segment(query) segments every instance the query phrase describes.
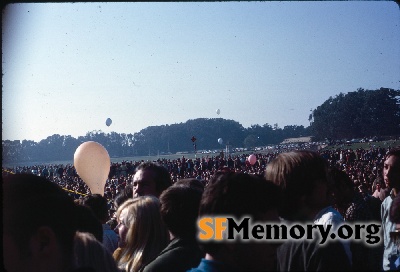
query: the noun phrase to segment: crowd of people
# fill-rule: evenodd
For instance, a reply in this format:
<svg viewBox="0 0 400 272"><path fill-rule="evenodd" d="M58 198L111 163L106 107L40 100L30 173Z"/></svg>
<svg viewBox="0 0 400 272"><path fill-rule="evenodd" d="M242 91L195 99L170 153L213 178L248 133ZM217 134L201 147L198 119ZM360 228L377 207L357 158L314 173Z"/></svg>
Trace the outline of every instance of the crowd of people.
<svg viewBox="0 0 400 272"><path fill-rule="evenodd" d="M284 152L259 153L255 153L257 160L255 164L251 165L247 159L250 154L230 155L227 158L223 156L209 156L193 159L188 159L184 157L176 159L160 159L153 161L167 168L173 183L181 179L188 178L195 178L208 182L215 173L222 170L227 170L239 173L243 173L263 175L267 164L273 160L278 154L288 152L285 149ZM330 166L335 166L346 172L353 181L358 189L363 191L363 193L373 195L377 189L381 194L381 201L388 193L382 178L382 168L383 158L388 149L386 148L379 148L361 149L343 149L322 151L318 152L329 162ZM72 164L63 165L51 164L44 165L3 167L3 172L16 173L30 173L48 178L65 189L76 192L78 197L81 195L89 194L90 190L80 178ZM115 162L110 165L110 169L109 178L106 183L106 197L111 200L126 186L132 183L132 178L136 168L144 161L123 161L121 162Z"/></svg>
<svg viewBox="0 0 400 272"><path fill-rule="evenodd" d="M398 233L400 229L399 215L400 169L400 148L371 148L369 149L343 149L320 151L297 150L271 153L256 153L257 161L252 164L247 159L249 154L198 158L160 159L153 161L125 161L111 164L109 177L104 188L104 195L93 194L76 172L73 165L39 165L28 167L3 168L4 215L6 243L13 250L4 255L6 271L21 271L25 268L38 266L38 271L44 271L43 266L57 272L62 267L70 271L186 271L277 270L281 271L348 270L391 270L400 268ZM374 247L354 242L332 242L322 247L315 241L298 241L290 240L282 243L236 242L204 242L197 239L197 219L201 216L211 216L230 215L239 218L248 214L254 219L274 222L282 220L288 224L298 222L326 225L333 225L335 229L345 222L381 222L383 244ZM29 221L23 228L18 227L22 220ZM94 251L104 257L93 258ZM51 256L51 264L46 263Z"/></svg>

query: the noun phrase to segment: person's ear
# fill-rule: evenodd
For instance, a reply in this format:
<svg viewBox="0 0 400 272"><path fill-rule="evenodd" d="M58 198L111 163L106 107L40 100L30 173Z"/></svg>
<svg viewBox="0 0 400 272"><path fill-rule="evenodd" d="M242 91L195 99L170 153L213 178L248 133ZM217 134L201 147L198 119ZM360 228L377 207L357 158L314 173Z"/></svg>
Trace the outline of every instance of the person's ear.
<svg viewBox="0 0 400 272"><path fill-rule="evenodd" d="M34 234L31 239L31 245L32 253L37 256L39 257L48 258L54 254L57 251L58 245L56 236L53 230L49 227L45 226L40 226Z"/></svg>

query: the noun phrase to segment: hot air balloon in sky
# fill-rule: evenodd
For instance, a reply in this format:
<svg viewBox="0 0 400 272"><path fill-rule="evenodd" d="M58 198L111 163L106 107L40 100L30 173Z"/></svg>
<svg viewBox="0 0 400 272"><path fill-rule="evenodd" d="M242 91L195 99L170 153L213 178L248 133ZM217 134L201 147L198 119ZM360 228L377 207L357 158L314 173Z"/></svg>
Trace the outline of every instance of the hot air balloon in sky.
<svg viewBox="0 0 400 272"><path fill-rule="evenodd" d="M109 118L107 118L106 121L106 125L109 126L112 124L112 120Z"/></svg>

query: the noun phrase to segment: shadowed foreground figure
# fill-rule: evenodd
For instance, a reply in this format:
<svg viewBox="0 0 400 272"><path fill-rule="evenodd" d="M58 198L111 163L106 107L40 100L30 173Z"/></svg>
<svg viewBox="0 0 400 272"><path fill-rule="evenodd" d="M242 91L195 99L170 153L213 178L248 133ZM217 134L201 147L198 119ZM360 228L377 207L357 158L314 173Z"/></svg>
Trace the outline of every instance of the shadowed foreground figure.
<svg viewBox="0 0 400 272"><path fill-rule="evenodd" d="M117 267L116 263L111 254L106 247L93 236L93 234L86 232L81 232L77 231L75 237L74 249L75 255L75 261L79 267L88 267L92 268L96 272L120 272Z"/></svg>
<svg viewBox="0 0 400 272"><path fill-rule="evenodd" d="M334 200L336 209L340 211L347 223L356 223L367 224L373 221L379 225L380 217L380 200L377 199L370 196L370 202L362 196L360 192L355 190L354 183L346 173L336 168L330 168L329 173L334 183ZM372 246L358 241L350 241L350 247L352 254L352 269L356 271L361 271L370 270L379 271L381 267L383 250L383 243L379 246ZM378 214L374 213L377 209Z"/></svg>
<svg viewBox="0 0 400 272"><path fill-rule="evenodd" d="M3 249L4 267L7 272L40 271L56 272L61 271L94 271L90 269L77 269L74 260L74 238L78 225L76 219L76 208L75 204L68 194L57 185L41 177L28 174L16 174L8 176L3 179Z"/></svg>
<svg viewBox="0 0 400 272"><path fill-rule="evenodd" d="M93 194L85 197L82 202L83 205L91 209L96 217L101 223L103 232L102 241L103 244L111 254L117 249L118 245L118 237L114 230L113 231L107 223L108 219L109 221L109 216L107 203L107 199L103 196L99 194Z"/></svg>
<svg viewBox="0 0 400 272"><path fill-rule="evenodd" d="M325 218L325 223L330 221L334 223L334 218L335 211L330 206L330 190L328 174L328 166L326 161L318 153L310 151L294 151L280 154L267 165L265 176L267 180L270 180L282 188L283 192L282 205L280 212L280 216L285 219L287 224L313 224ZM331 241L320 247L318 238L313 240L289 240L285 242L279 247L277 255L278 271L317 271L334 270L339 271L351 269L349 254L346 253L346 245L339 242Z"/></svg>
<svg viewBox="0 0 400 272"><path fill-rule="evenodd" d="M267 224L279 222L278 211L277 209L279 201L279 188L274 184L254 175L230 173L216 175L206 187L201 200L199 211L199 218L206 217L212 217L220 215L228 216L239 219L244 216L252 218L251 220L262 222ZM275 266L276 248L280 245L276 242L262 241L245 241L238 238L233 241L210 242L206 241L199 241L201 247L206 254L197 268L192 268L191 272L210 271L233 271L237 270L246 271L262 271L275 270Z"/></svg>
<svg viewBox="0 0 400 272"><path fill-rule="evenodd" d="M148 272L152 271L156 272L169 271L182 272L198 265L203 255L196 240L197 229L196 225L200 201L204 188L202 182L196 179L184 179L177 182L162 193L160 197L161 209L161 217L169 231L170 237L170 241L167 247L161 251L157 258L147 265L143 271Z"/></svg>

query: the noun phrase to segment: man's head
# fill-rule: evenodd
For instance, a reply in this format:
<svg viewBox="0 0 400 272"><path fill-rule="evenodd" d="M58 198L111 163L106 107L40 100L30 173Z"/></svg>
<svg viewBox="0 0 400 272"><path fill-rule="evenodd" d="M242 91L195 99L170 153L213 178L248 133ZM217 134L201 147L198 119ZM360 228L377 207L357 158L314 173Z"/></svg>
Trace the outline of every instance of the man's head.
<svg viewBox="0 0 400 272"><path fill-rule="evenodd" d="M341 207L347 207L348 204L352 201L354 194L354 184L351 180L349 176L343 171L338 169L338 168L333 167L329 169L329 175L333 183L333 188L334 200L335 204Z"/></svg>
<svg viewBox="0 0 400 272"><path fill-rule="evenodd" d="M19 271L65 271L65 269L71 269L73 265L73 246L74 236L77 229L76 218L76 207L72 198L56 184L49 181L42 177L28 174L14 174L3 179L3 239L4 257L4 266L8 272Z"/></svg>
<svg viewBox="0 0 400 272"><path fill-rule="evenodd" d="M173 185L187 186L191 188L197 189L203 192L205 187L204 181L196 179L197 178L186 178L188 179L183 179L176 182Z"/></svg>
<svg viewBox="0 0 400 272"><path fill-rule="evenodd" d="M109 218L108 210L108 206L107 199L103 196L99 194L92 194L94 195L89 195L84 198L82 202L83 205L91 209L99 221L103 224L105 224Z"/></svg>
<svg viewBox="0 0 400 272"><path fill-rule="evenodd" d="M276 158L267 165L265 173L266 180L270 180L282 188L283 192L283 205L280 213L283 218L290 220L312 220L319 210L329 205L331 200L328 181L328 166L327 161L316 152L302 150L300 151L293 151L279 154Z"/></svg>
<svg viewBox="0 0 400 272"><path fill-rule="evenodd" d="M231 173L225 173L213 177L209 184L205 189L200 203L199 214L199 218L210 216L224 215L239 219L245 216L249 216L253 221L272 222L279 222L278 209L280 194L279 188L272 183L254 175ZM202 249L215 260L223 262L230 266L238 268L240 270L256 270L260 271L271 270L274 268L274 260L276 253L277 243L244 241L238 239L233 242L200 242Z"/></svg>
<svg viewBox="0 0 400 272"><path fill-rule="evenodd" d="M383 175L384 181L387 187L391 189L395 189L397 194L398 193L400 192L400 148L390 150L385 157L383 171Z"/></svg>
<svg viewBox="0 0 400 272"><path fill-rule="evenodd" d="M199 206L204 187L200 181L196 179L183 179L166 189L160 196L161 210L161 217L170 232L176 237L192 239L195 239L197 230L196 225L196 221L198 214Z"/></svg>
<svg viewBox="0 0 400 272"><path fill-rule="evenodd" d="M162 192L172 184L170 176L166 168L156 163L150 162L144 162L137 167L133 179L133 197L143 196L147 195L151 195L159 197Z"/></svg>
<svg viewBox="0 0 400 272"><path fill-rule="evenodd" d="M79 203L79 202L75 201L76 205L77 213L78 227L78 231L82 232L86 232L90 233L94 235L98 241L103 242L103 229L102 224L96 216L92 210L92 209Z"/></svg>

